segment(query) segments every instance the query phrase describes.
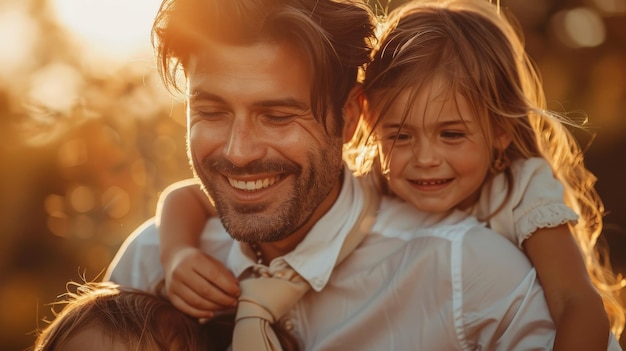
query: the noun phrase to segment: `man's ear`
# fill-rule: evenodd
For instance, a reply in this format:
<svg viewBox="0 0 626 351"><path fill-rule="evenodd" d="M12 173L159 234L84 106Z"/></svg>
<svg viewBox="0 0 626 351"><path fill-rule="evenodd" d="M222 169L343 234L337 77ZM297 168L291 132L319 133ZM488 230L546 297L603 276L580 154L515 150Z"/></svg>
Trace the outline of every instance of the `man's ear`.
<svg viewBox="0 0 626 351"><path fill-rule="evenodd" d="M343 142L346 143L351 140L355 132L361 117L361 113L363 108L364 98L361 84L357 84L350 92L342 111L344 125L343 130Z"/></svg>

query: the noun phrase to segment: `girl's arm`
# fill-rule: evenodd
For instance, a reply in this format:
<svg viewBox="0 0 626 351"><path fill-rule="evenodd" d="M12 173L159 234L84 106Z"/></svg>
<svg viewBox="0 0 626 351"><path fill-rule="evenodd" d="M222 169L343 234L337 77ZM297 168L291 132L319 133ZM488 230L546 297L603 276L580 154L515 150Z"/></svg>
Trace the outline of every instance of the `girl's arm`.
<svg viewBox="0 0 626 351"><path fill-rule="evenodd" d="M156 223L160 230L161 256L168 255L175 249L180 246L188 246L199 247L200 235L203 229L207 219L217 216L216 211L206 195L202 191L199 184L193 179L186 179L169 185L161 194L157 204L156 219ZM176 235L163 235L166 233L176 233Z"/></svg>
<svg viewBox="0 0 626 351"><path fill-rule="evenodd" d="M160 197L157 209L157 223L159 230L161 253L161 261L164 269L166 293L172 302L177 308L190 315L200 318L210 318L217 311L231 308L236 305L239 292L238 281L234 276L222 263L203 253L200 249L200 236L208 218L217 216L216 211L206 195L195 180L191 179L175 183L166 188Z"/></svg>
<svg viewBox="0 0 626 351"><path fill-rule="evenodd" d="M609 320L601 298L590 279L577 244L567 225L563 224L557 227L539 229L529 238L523 242L524 250L534 266L544 290L545 296L553 319L557 329L554 351L567 350L607 350L610 333Z"/></svg>

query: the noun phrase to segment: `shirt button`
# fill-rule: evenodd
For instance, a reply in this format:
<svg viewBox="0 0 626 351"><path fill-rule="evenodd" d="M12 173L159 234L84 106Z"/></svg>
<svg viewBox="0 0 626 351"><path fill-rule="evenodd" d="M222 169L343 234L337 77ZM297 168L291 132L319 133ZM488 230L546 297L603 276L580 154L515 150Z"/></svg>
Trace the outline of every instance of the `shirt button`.
<svg viewBox="0 0 626 351"><path fill-rule="evenodd" d="M283 328L288 331L292 331L294 328L294 322L290 319L286 319L283 323Z"/></svg>

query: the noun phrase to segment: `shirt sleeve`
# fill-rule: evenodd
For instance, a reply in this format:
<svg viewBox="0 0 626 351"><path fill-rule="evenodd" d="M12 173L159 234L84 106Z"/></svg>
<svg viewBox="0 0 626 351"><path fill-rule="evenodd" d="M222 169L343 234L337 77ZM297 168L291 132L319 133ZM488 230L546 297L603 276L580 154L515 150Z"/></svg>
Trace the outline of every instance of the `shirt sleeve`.
<svg viewBox="0 0 626 351"><path fill-rule="evenodd" d="M462 241L454 242L451 257L458 257L458 264L453 263L453 282L460 287L455 290L454 301L460 301L455 312L456 329L463 349L470 350L500 350L504 351L527 350L550 350L554 344L555 330L542 289L538 281L535 270L522 252L501 236L493 233L487 228L476 227L467 234ZM454 270L462 271L455 275ZM461 277L458 281L455 276Z"/></svg>
<svg viewBox="0 0 626 351"><path fill-rule="evenodd" d="M122 286L130 287L146 291L152 291L156 285L163 277L163 271L160 260L159 239L158 230L152 218L139 227L125 240L109 266L105 275L104 280L113 282Z"/></svg>
<svg viewBox="0 0 626 351"><path fill-rule="evenodd" d="M540 228L552 228L570 222L575 222L579 216L565 204L563 186L554 176L549 164L543 158L531 158L515 161L511 166L513 177L513 183L510 196L507 200L507 181L504 174L499 174L483 188L477 208L477 216L488 220L489 227L506 237L521 248L524 241ZM488 217L495 212L497 214ZM500 211L496 212L501 205Z"/></svg>

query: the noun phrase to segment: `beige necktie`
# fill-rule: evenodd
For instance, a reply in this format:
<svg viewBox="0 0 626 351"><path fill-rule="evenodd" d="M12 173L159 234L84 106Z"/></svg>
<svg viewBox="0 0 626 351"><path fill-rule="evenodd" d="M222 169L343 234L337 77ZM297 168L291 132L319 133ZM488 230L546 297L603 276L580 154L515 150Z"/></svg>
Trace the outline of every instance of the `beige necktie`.
<svg viewBox="0 0 626 351"><path fill-rule="evenodd" d="M240 282L241 290L233 334L232 351L239 351L264 350L271 351L277 351L282 350L280 343L271 326L289 311L306 292L310 289L310 285L298 274L288 266L283 270L277 272L272 276L264 276L244 280ZM366 180L360 179L364 197L364 206L354 226L347 236L340 251L336 265L343 261L360 243L369 231L375 220L380 201L380 195L371 185L365 184Z"/></svg>

